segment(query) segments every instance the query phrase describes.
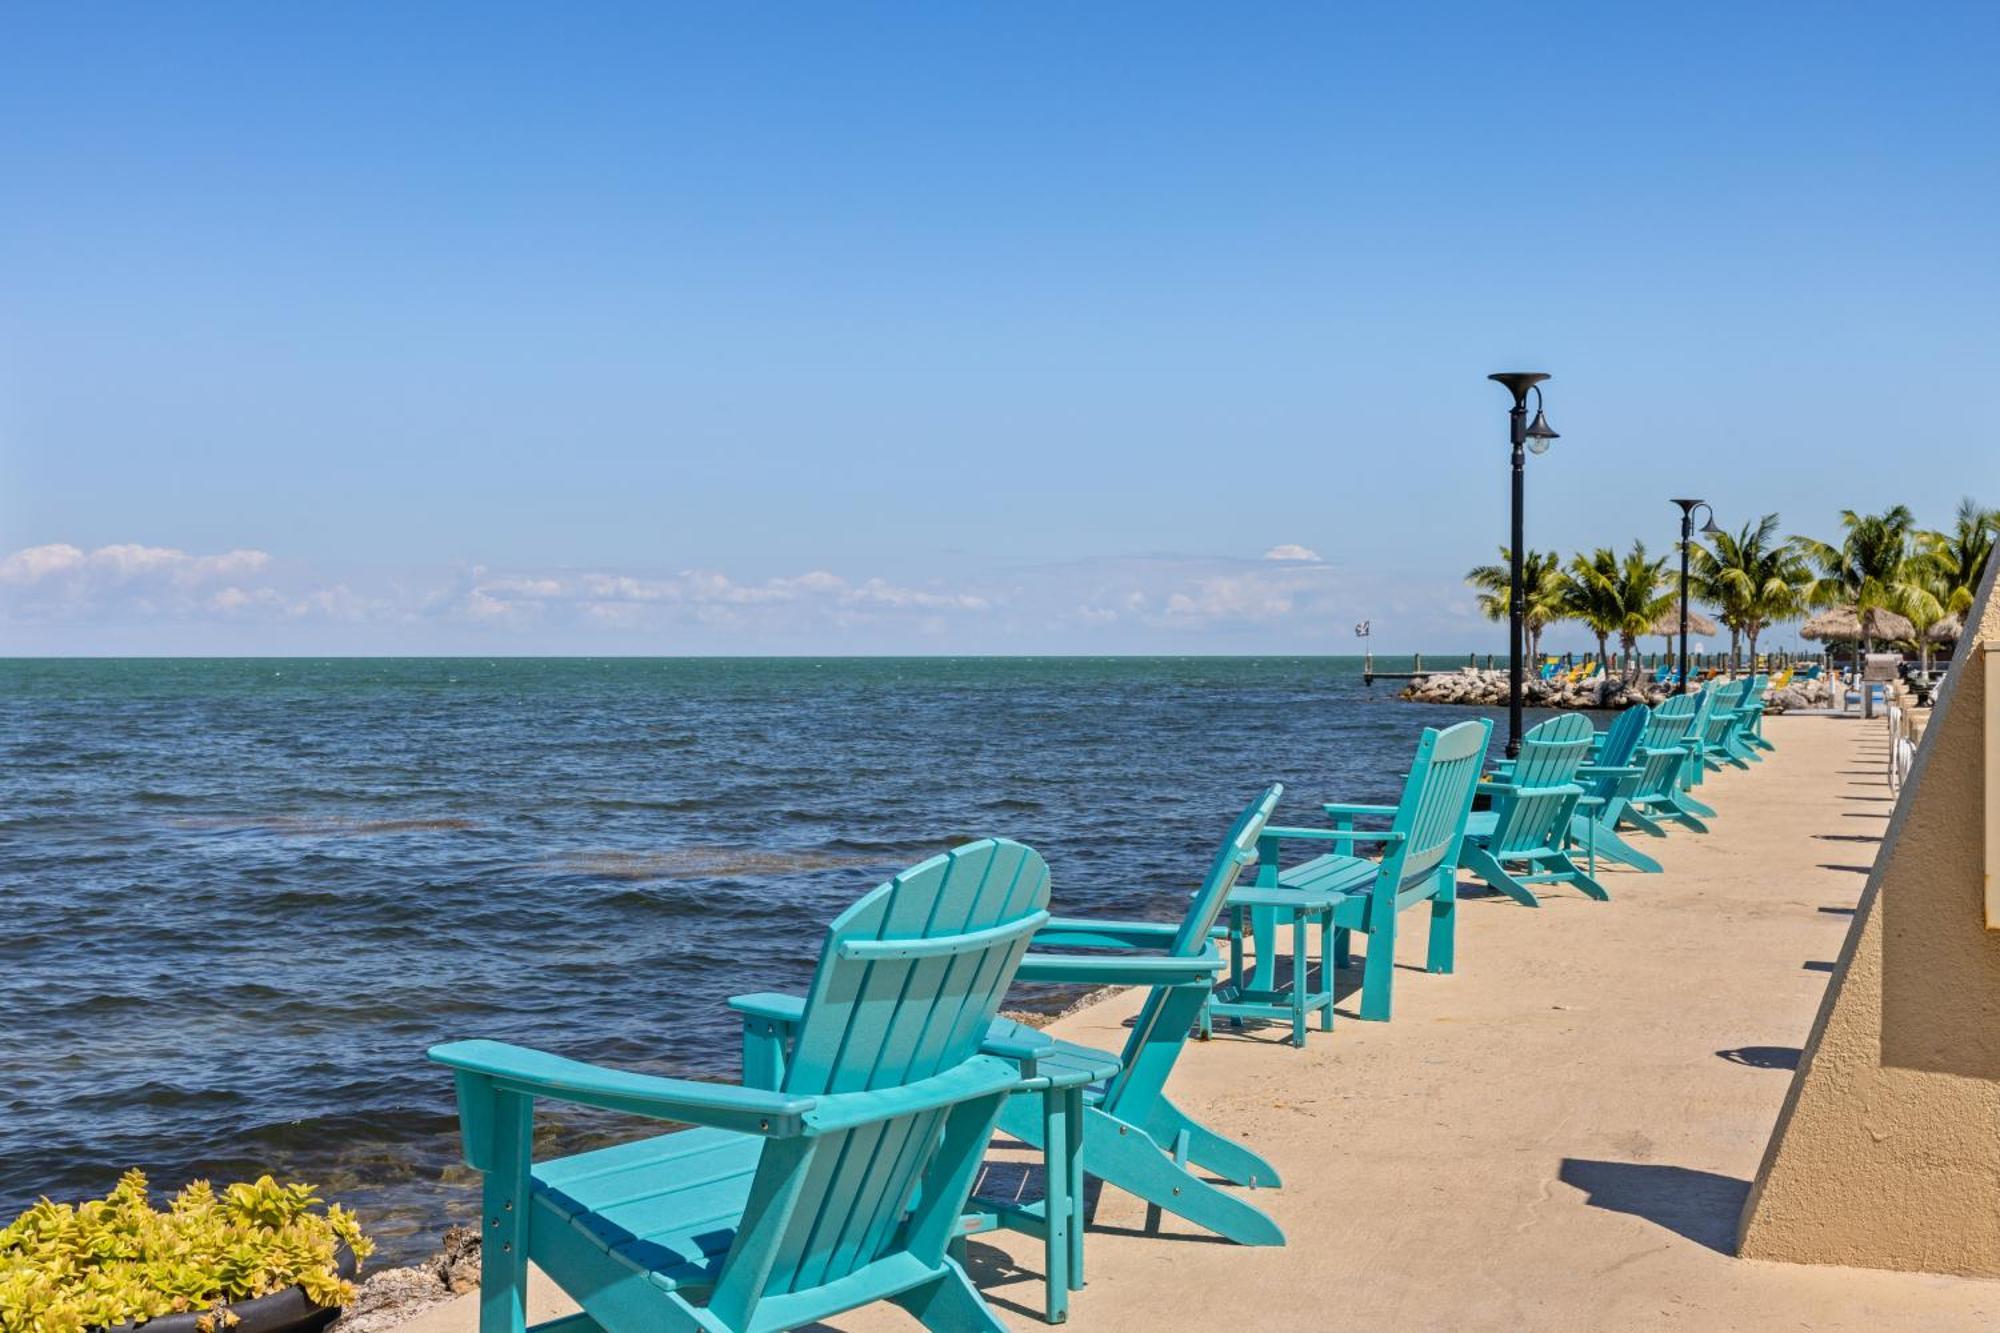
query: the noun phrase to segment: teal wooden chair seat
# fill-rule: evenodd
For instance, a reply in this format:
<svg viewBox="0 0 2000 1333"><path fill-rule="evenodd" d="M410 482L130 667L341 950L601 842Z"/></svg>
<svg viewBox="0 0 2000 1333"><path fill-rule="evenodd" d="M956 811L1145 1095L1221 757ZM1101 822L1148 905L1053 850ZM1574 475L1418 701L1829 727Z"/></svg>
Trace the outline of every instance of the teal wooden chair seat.
<svg viewBox="0 0 2000 1333"><path fill-rule="evenodd" d="M1574 712L1551 718L1531 729L1523 739L1520 755L1508 766L1506 780L1481 783L1480 789L1492 797L1491 809L1468 817L1460 858L1466 870L1526 906L1540 906L1533 885L1567 884L1598 900L1608 899L1608 892L1570 856L1572 821L1586 792L1577 779L1595 738L1589 720Z"/></svg>
<svg viewBox="0 0 2000 1333"><path fill-rule="evenodd" d="M1353 932L1368 935L1360 1015L1379 1022L1390 1018L1397 916L1406 909L1428 903L1431 914L1428 968L1448 973L1453 965L1457 897L1455 875L1474 792L1490 739L1491 721L1478 718L1443 730L1425 729L1397 805L1327 804L1334 828L1265 828L1258 842L1256 882L1230 894L1230 979L1210 998L1202 1017L1204 1033L1221 1017L1238 1026L1247 1021L1290 1021L1294 1046L1304 1045L1309 1017L1317 1012L1324 1030L1333 1028L1334 971L1347 965ZM1291 926L1292 976L1281 985L1276 972L1276 940L1284 925ZM1280 863L1286 842L1327 845L1331 848L1288 868ZM1321 964L1315 985L1307 947L1312 929L1320 933ZM1244 973L1245 918L1255 941L1253 970ZM1357 840L1382 847L1379 860L1354 856ZM1389 819L1389 830L1368 830L1355 826L1361 818Z"/></svg>
<svg viewBox="0 0 2000 1333"><path fill-rule="evenodd" d="M758 1137L721 1130L697 1128L588 1152L536 1166L531 1173L537 1226L558 1222L576 1235L565 1240L586 1242L668 1292L689 1287L712 1288L735 1232L715 1225L717 1216L740 1217L750 1195L764 1142Z"/></svg>
<svg viewBox="0 0 2000 1333"><path fill-rule="evenodd" d="M1033 933L1047 922L1048 872L1041 858L1022 844L988 839L931 859L872 890L830 926L781 1079L772 1087L734 1087L611 1070L491 1040L436 1046L431 1058L454 1069L466 1160L483 1175L480 1333L518 1333L525 1328L526 1265L534 1261L584 1312L543 1327L571 1333L777 1333L887 1299L933 1330L1003 1331L949 1250L998 1117L1043 1043L1017 1061L980 1050ZM541 1163L532 1161L534 1105L544 1099L699 1127Z"/></svg>

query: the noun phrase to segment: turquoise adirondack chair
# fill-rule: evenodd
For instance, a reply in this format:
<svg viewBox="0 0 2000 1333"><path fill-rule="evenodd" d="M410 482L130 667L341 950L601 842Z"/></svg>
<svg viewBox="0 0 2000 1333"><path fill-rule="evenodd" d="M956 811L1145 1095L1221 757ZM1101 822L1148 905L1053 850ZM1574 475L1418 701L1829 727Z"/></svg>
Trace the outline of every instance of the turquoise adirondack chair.
<svg viewBox="0 0 2000 1333"><path fill-rule="evenodd" d="M1760 736L1764 707L1764 693L1768 686L1769 676L1759 673L1744 678L1740 684L1740 692L1733 708L1734 721L1725 742L1731 758L1742 767L1762 761L1769 746Z"/></svg>
<svg viewBox="0 0 2000 1333"><path fill-rule="evenodd" d="M1749 759L1736 735L1742 720L1741 710L1752 679L1744 678L1712 687L1713 701L1705 720L1705 729L1702 740L1702 756L1704 765L1711 771L1719 771L1725 765L1747 770Z"/></svg>
<svg viewBox="0 0 2000 1333"><path fill-rule="evenodd" d="M1540 906L1533 884L1567 883L1593 898L1607 901L1609 892L1572 859L1567 848L1573 817L1585 792L1577 778L1595 740L1591 723L1582 714L1570 713L1550 718L1530 730L1523 738L1520 754L1510 765L1504 781L1483 782L1479 790L1491 796L1491 809L1469 815L1460 856L1463 867L1525 906Z"/></svg>
<svg viewBox="0 0 2000 1333"><path fill-rule="evenodd" d="M1766 711L1766 694L1770 687L1771 679L1767 673L1759 673L1753 679L1753 683L1745 695L1741 710L1743 719L1740 728L1740 734L1755 753L1756 758L1761 759L1763 753L1775 751L1775 746L1764 736L1763 723Z"/></svg>
<svg viewBox="0 0 2000 1333"><path fill-rule="evenodd" d="M1684 808L1701 817L1714 817L1715 811L1693 795L1693 789L1704 782L1707 770L1706 747L1709 720L1718 697L1716 687L1711 683L1694 692L1694 710L1681 745L1689 758L1681 765L1677 783L1682 794L1681 803Z"/></svg>
<svg viewBox="0 0 2000 1333"><path fill-rule="evenodd" d="M1283 1245L1283 1232L1263 1211L1191 1171L1190 1164L1229 1182L1250 1187L1276 1187L1280 1176L1264 1157L1235 1139L1195 1121L1166 1097L1166 1083L1223 967L1212 937L1216 923L1244 867L1255 862L1257 846L1284 788L1274 783L1247 806L1230 829L1178 925L1057 918L1038 934L1021 969L1020 980L1085 985L1151 985L1118 1058L1120 1073L1087 1089L1082 1147L1083 1172L1232 1241L1249 1245ZM1043 1144L1043 1122L1031 1098L1015 1097L1000 1120L1003 1131L1037 1147ZM1059 1068L1069 1063L1102 1064L1106 1053L1057 1039L1054 1052L1040 1058L1039 1068ZM1045 954L1051 948L1116 951L1093 956Z"/></svg>
<svg viewBox="0 0 2000 1333"><path fill-rule="evenodd" d="M1205 1032L1215 1019L1291 1021L1293 1045L1304 1045L1309 1014L1319 1013L1323 1030L1332 1029L1334 971L1348 965L1352 932L1368 934L1360 1012L1363 1019L1386 1022L1391 1012L1396 924L1401 911L1428 902L1431 913L1427 970L1450 973L1455 953L1456 873L1468 816L1490 737L1492 722L1480 718L1443 729L1425 729L1396 807L1334 803L1322 807L1336 825L1331 829L1266 827L1259 840L1256 884L1237 888L1230 895L1231 978L1212 998L1202 1014ZM1280 866L1280 848L1287 841L1329 842L1332 850L1286 869ZM1277 929L1288 922L1292 928L1292 977L1280 986L1275 967ZM1320 929L1321 963L1318 986L1312 985L1307 948L1308 929ZM1243 968L1244 918L1248 914L1255 939L1254 969L1246 976ZM1352 854L1357 839L1383 844L1379 861ZM1387 831L1356 829L1356 818L1390 818Z"/></svg>
<svg viewBox="0 0 2000 1333"><path fill-rule="evenodd" d="M928 860L868 893L830 926L780 1089L733 1087L610 1070L495 1041L462 1041L433 1048L431 1058L454 1069L467 1162L483 1173L480 1333L520 1333L527 1266L531 1260L583 1307L583 1314L540 1327L565 1333L778 1333L884 1299L896 1303L931 1330L990 1333L1004 1330L948 1251L987 1145L1022 1068L979 1049L1032 934L1047 922L1048 870L1039 854L1015 842L986 839ZM555 1160L532 1161L532 1113L540 1098L701 1126Z"/></svg>
<svg viewBox="0 0 2000 1333"><path fill-rule="evenodd" d="M1697 762L1690 733L1701 719L1706 701L1706 694L1672 695L1653 708L1633 760L1642 772L1630 796L1623 817L1626 822L1654 836L1665 836L1664 823L1675 823L1702 833L1708 830L1700 815L1713 812L1695 802L1682 787L1682 772Z"/></svg>
<svg viewBox="0 0 2000 1333"><path fill-rule="evenodd" d="M1626 819L1629 803L1645 771L1635 763L1638 748L1653 711L1643 704L1624 709L1600 736L1592 762L1578 769L1578 778L1586 793L1571 820L1570 846L1586 848L1590 859L1605 858L1646 873L1662 873L1661 863L1637 849L1622 836L1621 825Z"/></svg>
<svg viewBox="0 0 2000 1333"><path fill-rule="evenodd" d="M1283 1245L1283 1233L1263 1211L1190 1171L1189 1163L1229 1182L1252 1187L1276 1187L1280 1175L1260 1154L1190 1118L1167 1098L1164 1087L1223 965L1212 938L1217 919L1244 866L1255 861L1254 847L1284 789L1275 783L1247 806L1228 833L1179 924L1054 918L1037 934L1017 976L1024 982L1151 987L1119 1055L1029 1032L1010 1020L998 1019L988 1028L994 1042L1019 1042L1032 1037L1053 1044L1035 1059L1035 1073L1075 1083L1081 1111L1080 1170L1240 1244ZM757 1021L759 1036L746 1035L746 1067L781 1059L798 1000L777 993L737 997L729 1003ZM1051 1153L1051 1121L1044 1096L1025 1088L1009 1100L1000 1124L1005 1133ZM996 1223L1045 1235L1046 1215L1031 1207L997 1216ZM1080 1274L1081 1255L1068 1259L1071 1278ZM1093 950L1077 956L1043 951L1056 949Z"/></svg>

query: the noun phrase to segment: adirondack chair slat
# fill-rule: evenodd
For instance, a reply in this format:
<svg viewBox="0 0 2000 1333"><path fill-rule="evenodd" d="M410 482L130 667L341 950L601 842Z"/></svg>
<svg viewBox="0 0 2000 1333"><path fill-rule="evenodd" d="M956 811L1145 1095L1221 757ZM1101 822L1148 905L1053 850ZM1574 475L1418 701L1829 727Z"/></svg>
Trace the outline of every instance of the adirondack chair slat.
<svg viewBox="0 0 2000 1333"><path fill-rule="evenodd" d="M698 1328L715 1333L772 1333L880 1299L895 1301L934 1329L1001 1329L946 1249L984 1146L1021 1071L978 1048L1034 931L1047 921L1048 875L1040 857L1021 845L989 839L927 861L866 895L831 926L776 1089L760 1091L609 1073L495 1043L457 1043L435 1049L434 1058L457 1067L468 1160L487 1174L485 1204L522 1244L488 1245L482 1263L481 1333L518 1333L526 1259L539 1263L606 1333ZM493 1106L512 1097L525 1109L527 1097L554 1097L721 1124L529 1166L529 1136Z"/></svg>

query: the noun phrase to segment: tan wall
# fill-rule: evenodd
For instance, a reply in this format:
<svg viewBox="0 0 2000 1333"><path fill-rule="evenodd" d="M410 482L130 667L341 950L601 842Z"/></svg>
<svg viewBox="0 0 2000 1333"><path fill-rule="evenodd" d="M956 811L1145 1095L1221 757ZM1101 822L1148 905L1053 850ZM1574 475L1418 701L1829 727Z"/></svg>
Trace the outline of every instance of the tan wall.
<svg viewBox="0 0 2000 1333"><path fill-rule="evenodd" d="M1892 819L1745 1210L1739 1251L1756 1259L2000 1276L2000 931L1985 930L1983 909L1984 669L1972 641L2000 640L2000 603L1994 598L1995 559L1952 667L1947 697L1924 734L1914 770Z"/></svg>

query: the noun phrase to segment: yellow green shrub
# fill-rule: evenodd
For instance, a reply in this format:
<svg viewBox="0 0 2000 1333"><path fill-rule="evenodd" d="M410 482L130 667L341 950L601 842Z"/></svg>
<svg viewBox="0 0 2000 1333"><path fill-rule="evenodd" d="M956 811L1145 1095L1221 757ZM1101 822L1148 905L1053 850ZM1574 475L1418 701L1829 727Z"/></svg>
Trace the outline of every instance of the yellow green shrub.
<svg viewBox="0 0 2000 1333"><path fill-rule="evenodd" d="M352 1213L335 1204L322 1208L314 1186L279 1183L267 1175L252 1184L231 1184L218 1195L205 1180L188 1185L162 1213L151 1205L145 1175L133 1169L106 1198L73 1206L42 1199L0 1232L0 1333L71 1333L189 1311L203 1311L202 1328L220 1333L232 1317L217 1308L298 1285L320 1306L344 1305L354 1297L354 1287L337 1272L337 1250L344 1244L359 1261L373 1251Z"/></svg>

